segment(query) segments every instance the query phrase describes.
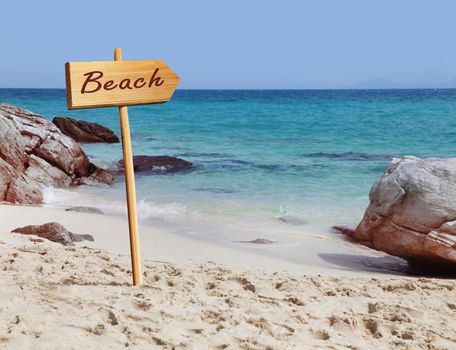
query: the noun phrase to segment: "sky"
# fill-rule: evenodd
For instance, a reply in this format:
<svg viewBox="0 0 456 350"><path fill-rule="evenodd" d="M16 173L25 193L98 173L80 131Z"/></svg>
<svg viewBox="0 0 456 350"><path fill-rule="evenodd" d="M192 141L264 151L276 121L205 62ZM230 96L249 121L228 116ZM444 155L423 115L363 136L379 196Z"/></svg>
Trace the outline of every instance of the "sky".
<svg viewBox="0 0 456 350"><path fill-rule="evenodd" d="M456 78L456 20L456 1L394 0L316 0L312 1L300 0L231 0L227 1L205 0L178 1L126 0L33 1L10 0L2 2L0 10L0 87L45 88L64 88L64 63L68 61L112 60L114 47L122 47L124 59L163 59L181 78L180 88L204 89L269 88L346 88L370 79L384 79L407 84L437 85Z"/></svg>

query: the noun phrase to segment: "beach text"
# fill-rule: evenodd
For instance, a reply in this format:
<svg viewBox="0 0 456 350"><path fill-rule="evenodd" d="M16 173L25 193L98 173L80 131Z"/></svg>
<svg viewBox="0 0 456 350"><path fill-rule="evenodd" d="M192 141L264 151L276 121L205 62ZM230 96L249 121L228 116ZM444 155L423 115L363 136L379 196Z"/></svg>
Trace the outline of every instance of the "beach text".
<svg viewBox="0 0 456 350"><path fill-rule="evenodd" d="M128 89L140 89L146 87L151 88L154 86L158 87L163 85L164 81L160 75L159 68L156 68L150 76L151 77L140 77L134 80L127 78L123 79L119 81L109 80L103 81L104 73L101 71L91 71L84 74L85 79L82 85L81 90L81 94L90 93L94 93L102 89L109 91L110 90L119 89L123 90Z"/></svg>

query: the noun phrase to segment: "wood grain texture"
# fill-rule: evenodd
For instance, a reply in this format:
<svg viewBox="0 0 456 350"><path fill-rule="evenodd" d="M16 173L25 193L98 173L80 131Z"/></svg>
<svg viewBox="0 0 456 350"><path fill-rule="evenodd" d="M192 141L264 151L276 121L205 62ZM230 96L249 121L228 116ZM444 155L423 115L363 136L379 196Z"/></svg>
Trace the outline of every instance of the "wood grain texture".
<svg viewBox="0 0 456 350"><path fill-rule="evenodd" d="M122 142L124 169L127 203L130 241L130 246L133 281L133 285L137 286L142 284L141 262L139 236L138 226L136 194L134 172L133 159L128 112L128 107L124 106L119 107ZM114 51L114 57L115 61L122 61L122 52L120 48L116 48Z"/></svg>
<svg viewBox="0 0 456 350"><path fill-rule="evenodd" d="M162 60L140 60L136 61L107 61L85 62L69 62L65 64L68 109L74 109L104 107L162 103L168 101L172 96L179 82L179 78Z"/></svg>

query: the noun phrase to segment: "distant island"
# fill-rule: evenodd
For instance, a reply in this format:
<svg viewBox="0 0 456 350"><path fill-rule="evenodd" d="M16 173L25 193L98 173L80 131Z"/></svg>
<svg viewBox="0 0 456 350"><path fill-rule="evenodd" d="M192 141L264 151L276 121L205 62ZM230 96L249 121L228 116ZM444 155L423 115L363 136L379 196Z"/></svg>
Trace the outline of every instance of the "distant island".
<svg viewBox="0 0 456 350"><path fill-rule="evenodd" d="M420 84L416 83L412 84L399 82L381 78L374 78L376 79L365 80L344 88L353 89L426 89L428 88L433 89L437 89L456 88L456 78L452 79L440 84Z"/></svg>

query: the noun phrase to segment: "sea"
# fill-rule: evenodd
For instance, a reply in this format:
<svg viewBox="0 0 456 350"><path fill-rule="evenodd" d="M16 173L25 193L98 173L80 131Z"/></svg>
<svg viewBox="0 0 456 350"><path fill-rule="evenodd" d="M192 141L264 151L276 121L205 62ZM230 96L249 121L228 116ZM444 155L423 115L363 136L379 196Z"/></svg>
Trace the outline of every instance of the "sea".
<svg viewBox="0 0 456 350"><path fill-rule="evenodd" d="M167 232L207 240L227 242L260 238L273 239L308 237L332 237L330 227L334 225L356 226L369 202L368 194L372 185L383 173L392 158L405 156L428 157L456 157L456 90L412 90L177 90L171 101L165 104L128 107L134 155L165 155L178 157L193 162L193 169L178 173L137 174L136 179L139 219L142 225L150 225ZM67 116L101 124L120 134L118 111L115 107L67 111L65 89L0 89L0 101L28 109L50 120L56 116ZM126 216L125 183L120 175L112 186L84 186L68 189L45 189L45 205L51 207L94 206L111 215ZM122 156L121 144L82 144L83 148L93 163L110 169Z"/></svg>

